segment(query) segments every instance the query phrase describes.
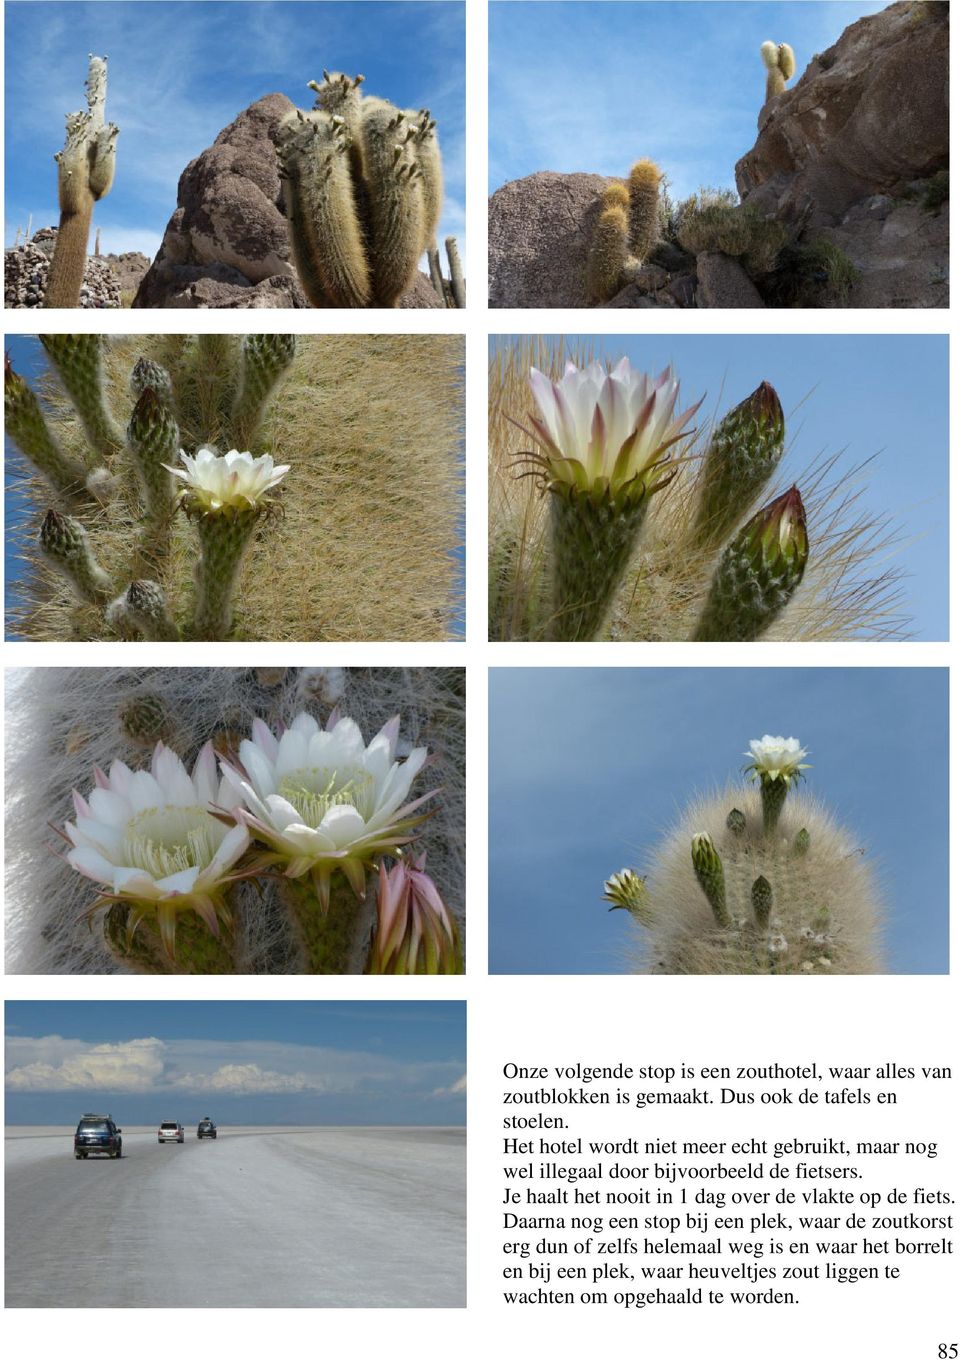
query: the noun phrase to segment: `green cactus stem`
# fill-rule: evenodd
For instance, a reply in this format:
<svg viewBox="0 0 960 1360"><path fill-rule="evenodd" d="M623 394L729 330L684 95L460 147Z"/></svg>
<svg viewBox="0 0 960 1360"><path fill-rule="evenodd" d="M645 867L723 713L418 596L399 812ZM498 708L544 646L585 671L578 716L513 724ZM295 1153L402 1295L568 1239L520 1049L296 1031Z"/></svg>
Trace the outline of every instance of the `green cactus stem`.
<svg viewBox="0 0 960 1360"><path fill-rule="evenodd" d="M773 900L773 892L771 884L764 876L760 874L753 883L751 891L751 900L755 918L758 928L764 931L768 928Z"/></svg>
<svg viewBox="0 0 960 1360"><path fill-rule="evenodd" d="M141 487L148 516L151 522L146 530L154 540L158 529L169 519L175 504L174 484L168 466L176 464L180 447L179 429L171 410L154 388L147 386L143 390L132 413L127 430L127 444Z"/></svg>
<svg viewBox="0 0 960 1360"><path fill-rule="evenodd" d="M785 428L782 408L776 390L764 381L753 393L729 412L715 428L704 458L700 475L701 492L697 512L696 534L704 547L711 547L723 542L748 511L768 481L783 455Z"/></svg>
<svg viewBox="0 0 960 1360"><path fill-rule="evenodd" d="M596 496L569 488L569 492L552 494L550 503L553 559L553 615L551 621L551 639L563 641L585 641L596 637L606 619L636 546L649 503L649 497L625 504L605 490Z"/></svg>
<svg viewBox="0 0 960 1360"><path fill-rule="evenodd" d="M175 956L172 961L164 950L155 917L147 917L140 921L131 937L127 928L131 908L126 903L114 903L105 913L103 919L104 938L109 950L126 971L148 974L196 975L214 975L235 974L240 970L235 959L233 938L222 925L219 939L214 937L202 920L193 911L184 911L178 914L175 943Z"/></svg>
<svg viewBox="0 0 960 1360"><path fill-rule="evenodd" d="M90 54L86 86L87 112L69 113L66 118L66 139L63 149L57 155L60 220L54 251L50 264L43 304L44 308L79 307L94 203L106 195L111 188L115 171L117 126L104 120L107 80L107 60Z"/></svg>
<svg viewBox="0 0 960 1360"><path fill-rule="evenodd" d="M104 605L114 592L113 582L106 571L98 563L92 550L86 530L80 522L51 508L43 519L38 539L41 551L46 560L65 576L80 599L93 604Z"/></svg>
<svg viewBox="0 0 960 1360"><path fill-rule="evenodd" d="M415 279L421 254L435 249L443 198L442 169L434 122L427 110L403 111L384 100L363 97L359 88L362 78L324 72L324 83L308 82L317 95L313 111L294 110L275 132L293 258L302 285L312 305L320 307L393 307ZM455 280L451 286L455 297L459 286Z"/></svg>
<svg viewBox="0 0 960 1360"><path fill-rule="evenodd" d="M232 600L244 555L262 511L258 508L247 510L230 510L198 515L197 522L201 555L196 567L197 593L193 632L195 639L213 641L224 640L229 636L233 623Z"/></svg>
<svg viewBox="0 0 960 1360"><path fill-rule="evenodd" d="M592 301L604 303L614 296L619 289L629 258L629 216L630 194L624 185L618 181L606 187L603 195L601 208L594 230L587 259L586 282L587 294Z"/></svg>
<svg viewBox="0 0 960 1360"><path fill-rule="evenodd" d="M83 500L83 490L87 472L86 468L63 451L50 431L37 398L24 379L14 371L8 355L4 367L5 433L55 489L71 499Z"/></svg>
<svg viewBox="0 0 960 1360"><path fill-rule="evenodd" d="M726 821L726 826L735 836L740 837L745 833L747 825L746 818L742 811L738 808L733 808L728 815Z"/></svg>
<svg viewBox="0 0 960 1360"><path fill-rule="evenodd" d="M796 486L755 515L722 554L707 600L693 636L695 641L750 641L761 636L786 607L803 578L809 551L804 509L799 492Z"/></svg>
<svg viewBox="0 0 960 1360"><path fill-rule="evenodd" d="M289 913L292 926L303 951L307 972L314 974L343 974L355 971L353 964L358 942L364 931L369 929L365 900L358 897L342 875L335 874L329 884L329 903L324 911L321 898L309 875L299 878L278 880L281 895Z"/></svg>
<svg viewBox="0 0 960 1360"><path fill-rule="evenodd" d="M691 843L691 854L695 876L710 906L717 924L724 928L729 926L730 920L726 905L726 892L723 865L710 836L703 832L694 836Z"/></svg>
<svg viewBox="0 0 960 1360"><path fill-rule="evenodd" d="M645 262L655 247L659 236L659 200L662 175L657 165L649 159L641 159L634 164L629 174L629 240L630 252L640 264Z"/></svg>
<svg viewBox="0 0 960 1360"><path fill-rule="evenodd" d="M102 351L106 337L91 334L77 335L40 335L40 340L64 387L72 402L86 434L90 447L99 459L109 459L123 448L123 434L107 408L102 367Z"/></svg>
<svg viewBox="0 0 960 1360"><path fill-rule="evenodd" d="M450 288L453 299L453 306L463 310L466 306L466 287L456 238L448 235L445 239L445 247L450 273Z"/></svg>
<svg viewBox="0 0 960 1360"><path fill-rule="evenodd" d="M760 774L760 790L764 833L769 837L775 832L790 788L790 781L782 778L773 778Z"/></svg>
<svg viewBox="0 0 960 1360"><path fill-rule="evenodd" d="M253 451L257 445L268 400L296 355L296 337L292 335L246 335L241 342L240 385L232 416L232 446L240 450Z"/></svg>
<svg viewBox="0 0 960 1360"><path fill-rule="evenodd" d="M108 607L108 620L125 633L133 631L152 641L179 641L180 634L168 611L165 594L159 584L151 580L141 579L131 583L119 598Z"/></svg>
<svg viewBox="0 0 960 1360"><path fill-rule="evenodd" d="M209 333L198 335L191 354L192 364L187 386L192 384L200 428L207 442L218 443L229 426L237 392L238 340L234 335Z"/></svg>

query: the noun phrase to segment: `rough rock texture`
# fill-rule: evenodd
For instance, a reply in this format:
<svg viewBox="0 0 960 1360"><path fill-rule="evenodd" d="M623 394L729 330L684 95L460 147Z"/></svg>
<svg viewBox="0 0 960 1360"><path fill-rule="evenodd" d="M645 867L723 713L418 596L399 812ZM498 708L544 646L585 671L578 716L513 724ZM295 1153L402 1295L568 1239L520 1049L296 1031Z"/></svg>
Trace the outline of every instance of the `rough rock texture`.
<svg viewBox="0 0 960 1360"><path fill-rule="evenodd" d="M116 275L122 292L135 292L150 266L151 262L149 257L139 252L125 252L121 254L109 254L101 257L109 264Z"/></svg>
<svg viewBox="0 0 960 1360"><path fill-rule="evenodd" d="M4 306L14 308L39 308L42 304L56 229L46 227L32 241L4 252ZM87 261L81 293L80 306L84 308L100 309L121 307L121 292L119 280L107 260L90 257Z"/></svg>
<svg viewBox="0 0 960 1360"><path fill-rule="evenodd" d="M930 175L949 164L948 96L948 5L902 1L877 14L865 17L846 29L836 44L814 58L795 86L766 104L760 112L758 142L736 165L736 184L742 198L789 226L802 223L805 229L837 225L851 207L874 194L904 189L908 181Z"/></svg>
<svg viewBox="0 0 960 1360"><path fill-rule="evenodd" d="M269 94L247 108L184 171L178 184L177 207L168 223L158 255L140 284L133 306L167 308L301 308L309 306L291 264L286 221L281 206L281 190L276 152L270 133L294 106L284 94ZM407 307L436 306L418 282L399 303Z"/></svg>
<svg viewBox="0 0 960 1360"><path fill-rule="evenodd" d="M763 308L765 304L757 289L739 262L731 257L717 252L704 252L697 257L698 297L699 306L707 308Z"/></svg>
<svg viewBox="0 0 960 1360"><path fill-rule="evenodd" d="M796 85L762 107L756 146L736 164L736 181L743 200L785 225L792 243L832 242L846 253L861 273L846 302L853 307L947 306L948 302L948 204L931 213L922 207L923 182L948 165L948 4L903 0L848 27L833 46L815 58ZM489 200L489 302L492 307L590 307L585 288L586 260L602 192L612 180L598 175L540 172L502 186ZM658 271L644 270L605 305L614 308L685 307L757 307L778 296L783 281L772 275L749 279L738 262L713 254L695 261L671 243L663 243L647 262ZM836 305L827 289L812 305Z"/></svg>

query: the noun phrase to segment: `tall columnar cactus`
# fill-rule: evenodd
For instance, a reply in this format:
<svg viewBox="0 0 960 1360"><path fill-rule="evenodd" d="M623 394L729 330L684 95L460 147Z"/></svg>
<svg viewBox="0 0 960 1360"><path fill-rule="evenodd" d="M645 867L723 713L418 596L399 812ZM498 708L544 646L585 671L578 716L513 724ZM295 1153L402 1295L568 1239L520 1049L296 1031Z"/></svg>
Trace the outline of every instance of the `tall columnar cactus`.
<svg viewBox="0 0 960 1360"><path fill-rule="evenodd" d="M652 854L646 881L648 909L645 918L633 915L643 930L645 967L650 972L692 974L736 973L813 975L882 972L881 939L883 908L868 857L823 807L801 794L791 793L804 753L795 739L767 738L751 744L754 770L761 768L759 791L733 788L693 803ZM771 794L779 804L776 818L771 818Z"/></svg>
<svg viewBox="0 0 960 1360"><path fill-rule="evenodd" d="M615 181L605 187L587 258L586 288L589 298L596 303L605 303L629 282L632 272L642 266L656 245L659 234L659 197L662 173L653 161L642 158L631 169L627 184Z"/></svg>
<svg viewBox="0 0 960 1360"><path fill-rule="evenodd" d="M876 592L878 635L888 636L889 608L881 604L892 584L886 564L875 582L868 573L878 526L852 516L854 488L830 481L832 458L805 474L810 487L771 488L784 452L785 422L778 394L765 381L702 438L671 422L676 383L670 373L651 383L623 360L609 370L597 363L511 370L509 391L495 371L491 376L492 487L489 568L490 637L505 640L588 640L608 637L639 640L748 641L769 637L870 636L869 612ZM521 423L524 378L538 412ZM546 562L553 595L541 587ZM550 493L539 497L513 487Z"/></svg>
<svg viewBox="0 0 960 1360"><path fill-rule="evenodd" d="M104 120L107 83L107 59L90 54L86 86L87 112L69 113L66 118L66 139L63 149L57 154L60 221L54 252L50 265L43 305L49 307L79 307L94 202L106 196L112 186L115 171L117 126Z"/></svg>
<svg viewBox="0 0 960 1360"><path fill-rule="evenodd" d="M763 635L791 600L804 575L808 554L808 544L803 503L795 486L762 510L737 534L721 555L704 609L694 634L694 641L751 641Z"/></svg>
<svg viewBox="0 0 960 1360"><path fill-rule="evenodd" d="M425 251L435 250L443 198L442 168L435 123L427 110L401 110L383 99L363 97L360 87L364 77L324 72L324 83L308 82L317 95L313 111L294 110L281 124L275 135L294 261L307 298L316 307L394 307L416 277L418 261Z"/></svg>
<svg viewBox="0 0 960 1360"><path fill-rule="evenodd" d="M792 48L787 43L777 44L768 40L761 45L760 52L767 75L765 95L765 102L784 92L786 82L795 74L796 62Z"/></svg>

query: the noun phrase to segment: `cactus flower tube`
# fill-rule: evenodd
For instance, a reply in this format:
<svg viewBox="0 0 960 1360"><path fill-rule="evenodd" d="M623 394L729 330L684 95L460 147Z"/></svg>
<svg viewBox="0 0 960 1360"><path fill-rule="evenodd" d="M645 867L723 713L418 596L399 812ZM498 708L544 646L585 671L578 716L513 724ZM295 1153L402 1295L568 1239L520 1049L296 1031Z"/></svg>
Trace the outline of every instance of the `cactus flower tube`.
<svg viewBox="0 0 960 1360"><path fill-rule="evenodd" d="M395 760L400 718L394 718L365 746L358 724L334 711L325 730L308 714L300 713L278 739L261 719L254 723L250 739L241 742L238 769L222 761L225 804L270 853L260 862L277 867L289 879L311 876L319 910L326 911L332 875L342 873L359 899L364 896L367 868L412 839L411 832L427 815L416 811L436 790L406 803L412 782L427 760L427 749L417 747L403 763Z"/></svg>
<svg viewBox="0 0 960 1360"><path fill-rule="evenodd" d="M402 858L389 872L381 860L377 896L377 921L368 971L372 974L455 974L463 971L456 924L431 877L425 871L425 856Z"/></svg>
<svg viewBox="0 0 960 1360"><path fill-rule="evenodd" d="M784 453L785 423L781 404L774 387L763 381L753 393L726 414L713 431L702 465L700 480L702 488L697 511L697 535L704 546L717 546L741 522L768 481Z"/></svg>
<svg viewBox="0 0 960 1360"><path fill-rule="evenodd" d="M577 641L593 639L604 622L637 543L650 498L670 481L670 450L689 433L687 425L700 403L677 415L675 409L680 386L669 367L656 379L632 369L626 357L608 372L597 362L582 370L568 363L564 376L557 384L535 368L530 371L530 387L541 413L530 421L539 450L524 457L550 494L554 582L552 635L555 640Z"/></svg>
<svg viewBox="0 0 960 1360"><path fill-rule="evenodd" d="M612 903L610 911L621 909L626 910L640 923L646 925L652 920L644 877L631 868L624 868L605 881L603 900Z"/></svg>
<svg viewBox="0 0 960 1360"><path fill-rule="evenodd" d="M218 640L227 637L232 626L232 599L243 557L259 518L273 508L267 493L282 480L290 466L275 464L270 454L254 458L250 453L232 450L222 457L213 448L204 446L192 457L181 450L182 469L168 466L167 470L184 482L179 503L189 517L196 519L202 554L197 566L197 598L193 632L199 639Z"/></svg>
<svg viewBox="0 0 960 1360"><path fill-rule="evenodd" d="M802 777L802 771L811 767L802 761L808 753L796 738L765 735L761 740L750 740L750 750L746 753L751 759L745 768L752 780L759 780L765 833L769 835L775 830L785 801L791 785Z"/></svg>
<svg viewBox="0 0 960 1360"><path fill-rule="evenodd" d="M804 509L799 491L795 487L759 511L737 535L721 556L704 609L694 634L695 641L750 641L761 636L786 607L801 581L806 567L809 548Z"/></svg>
<svg viewBox="0 0 960 1360"><path fill-rule="evenodd" d="M158 742L149 770L133 771L120 760L112 763L108 776L95 767L95 786L86 798L73 791L76 821L64 824L72 848L66 858L75 870L103 886L102 894L88 911L88 916L113 903L129 907L126 925L129 941L145 918L155 921L166 957L175 960L177 921L182 912L194 912L216 938L222 926L231 929L231 916L225 895L237 875L232 870L249 845L250 833L244 825L225 826L210 810L223 802L212 742L202 748L191 775L174 752Z"/></svg>

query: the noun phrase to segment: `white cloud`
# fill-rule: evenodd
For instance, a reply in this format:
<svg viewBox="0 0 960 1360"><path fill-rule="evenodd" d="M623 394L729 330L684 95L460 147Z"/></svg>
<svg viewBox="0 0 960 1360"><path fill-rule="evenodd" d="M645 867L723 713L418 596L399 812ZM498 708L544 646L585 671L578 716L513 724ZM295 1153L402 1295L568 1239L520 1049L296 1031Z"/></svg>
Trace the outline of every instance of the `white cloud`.
<svg viewBox="0 0 960 1360"><path fill-rule="evenodd" d="M229 1094L260 1094L298 1092L330 1093L334 1090L343 1091L346 1085L322 1076L311 1076L301 1071L288 1074L263 1069L255 1063L241 1064L226 1064L209 1074L187 1073L174 1079L172 1084L178 1088L206 1090Z"/></svg>
<svg viewBox="0 0 960 1360"><path fill-rule="evenodd" d="M155 1086L162 1076L164 1068L164 1043L157 1038L143 1038L122 1043L83 1046L82 1051L67 1054L59 1062L41 1057L7 1071L6 1087L13 1091L52 1091L73 1089L146 1091ZM18 1045L31 1045L32 1040L7 1041L7 1051ZM50 1049L50 1041L40 1040L40 1044Z"/></svg>
<svg viewBox="0 0 960 1360"><path fill-rule="evenodd" d="M466 1095L467 1085L467 1074L465 1073L449 1086L436 1088L432 1093L433 1097L441 1098L462 1095Z"/></svg>

